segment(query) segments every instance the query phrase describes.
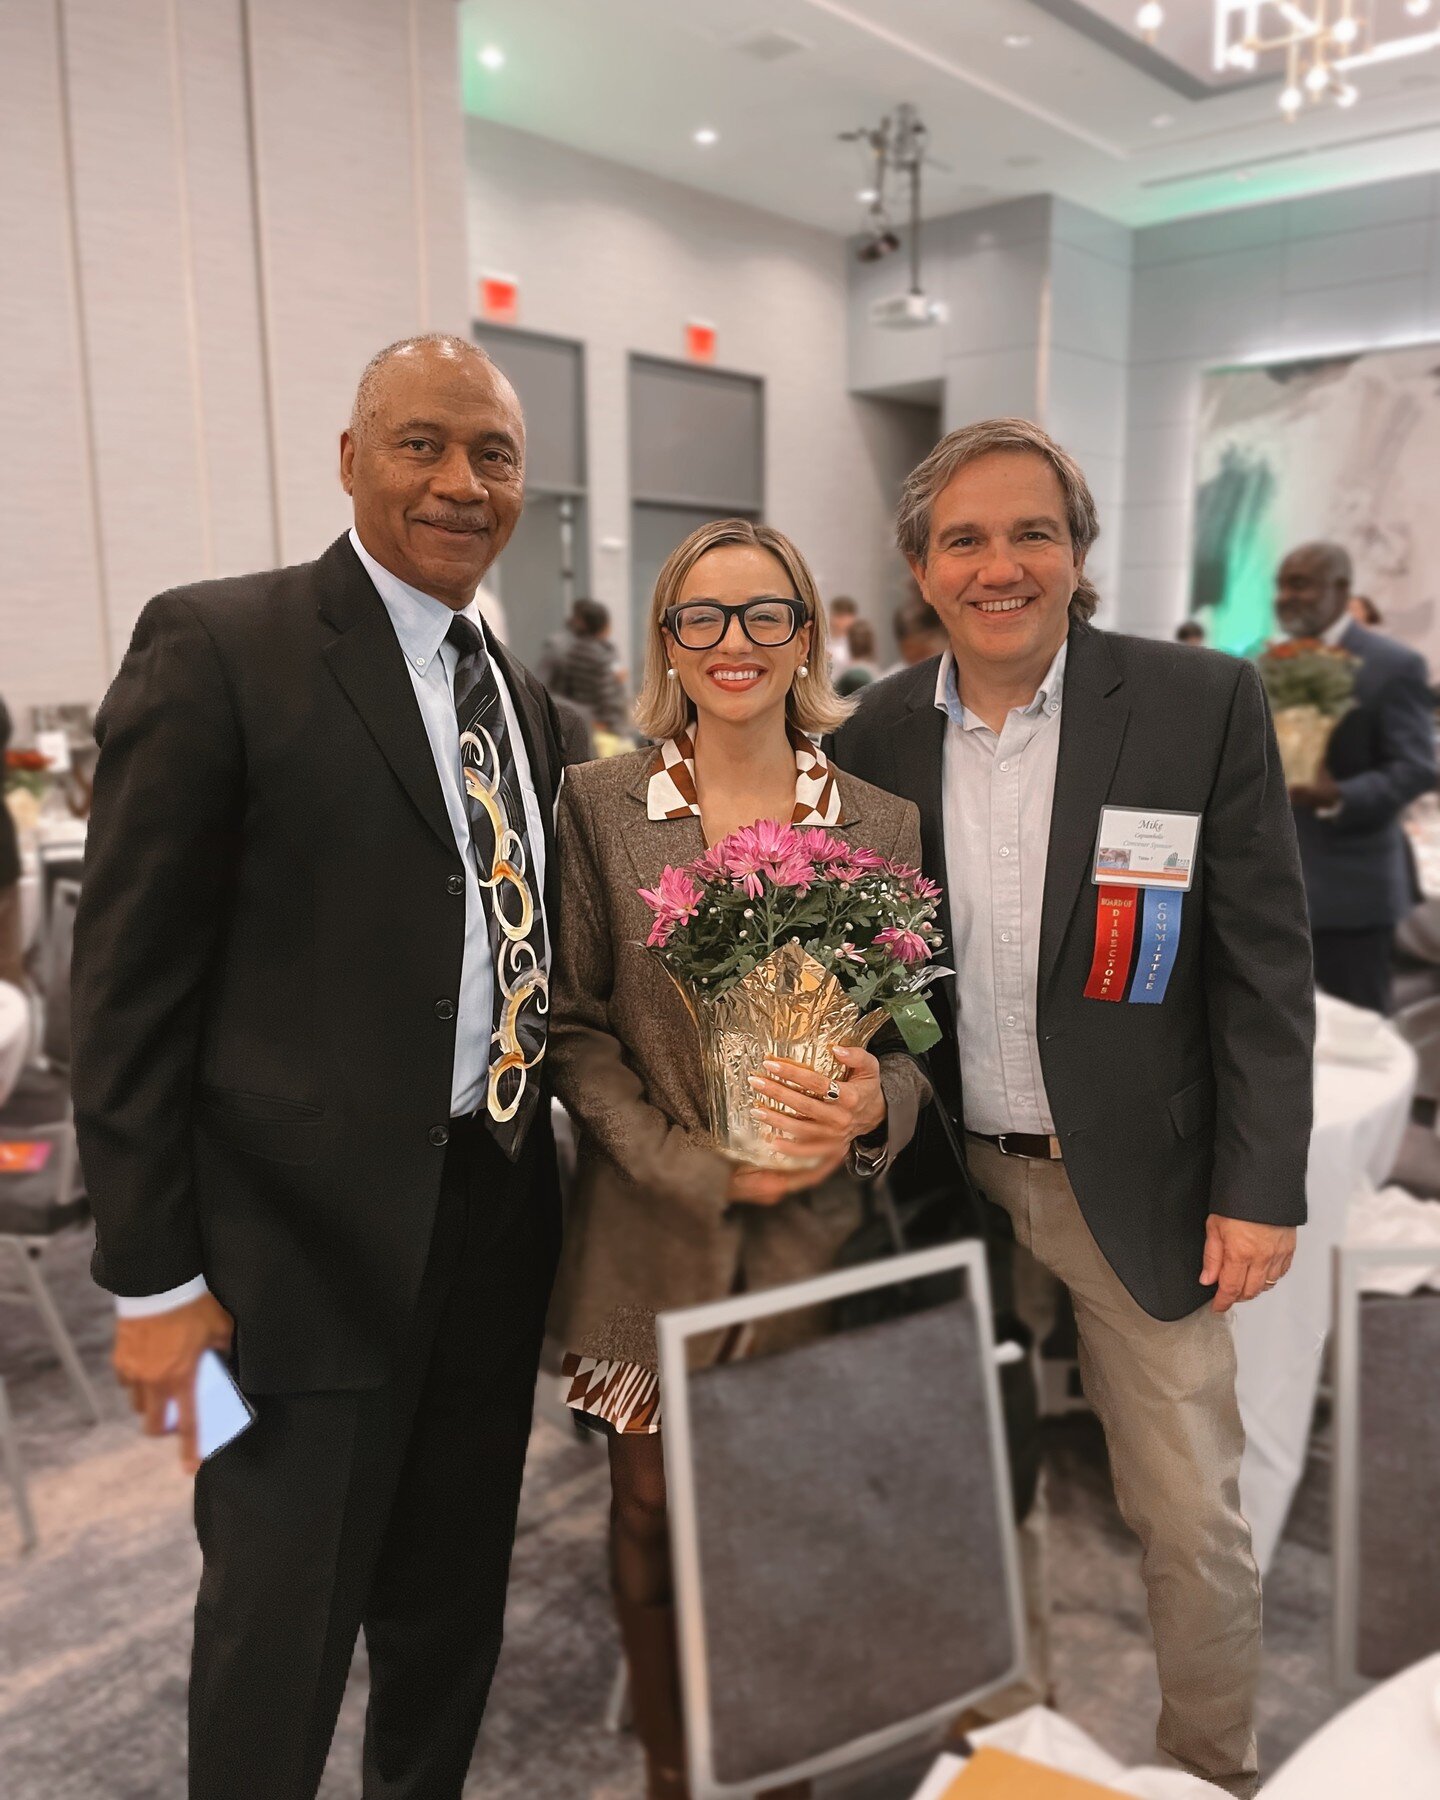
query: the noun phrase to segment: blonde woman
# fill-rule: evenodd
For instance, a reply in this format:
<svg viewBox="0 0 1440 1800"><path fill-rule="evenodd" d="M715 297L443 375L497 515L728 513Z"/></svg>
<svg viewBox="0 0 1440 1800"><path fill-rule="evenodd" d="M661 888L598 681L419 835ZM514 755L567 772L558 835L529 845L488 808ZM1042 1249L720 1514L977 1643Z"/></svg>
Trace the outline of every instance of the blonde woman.
<svg viewBox="0 0 1440 1800"><path fill-rule="evenodd" d="M652 918L638 892L730 832L763 819L824 827L896 861L920 862L917 809L832 767L814 741L848 716L828 677L825 614L805 560L780 532L734 519L702 526L678 547L659 574L649 618L637 724L658 746L570 771L559 809L558 853L564 873L557 926L549 1055L555 1086L578 1126L578 1170L550 1328L566 1347L567 1401L608 1439L612 1482L611 1578L652 1797L685 1794L654 1335L655 1313L817 1273L827 1268L861 1216L855 1175L874 1172L907 1141L929 1089L904 1052L844 1052L849 1076L838 1088L795 1064L782 1069L789 1087L767 1082L764 1098L785 1098L801 1115L786 1128L813 1167L802 1175L738 1168L709 1146L705 1091L694 1024L664 970L642 947ZM737 1348L716 1343L706 1351L712 1360Z"/></svg>

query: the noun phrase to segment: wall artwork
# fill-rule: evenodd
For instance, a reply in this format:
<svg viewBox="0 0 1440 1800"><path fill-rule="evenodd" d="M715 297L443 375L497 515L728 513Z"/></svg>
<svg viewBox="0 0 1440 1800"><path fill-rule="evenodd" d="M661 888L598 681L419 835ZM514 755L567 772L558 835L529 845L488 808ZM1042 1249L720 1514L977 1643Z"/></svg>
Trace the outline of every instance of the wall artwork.
<svg viewBox="0 0 1440 1800"><path fill-rule="evenodd" d="M1212 646L1240 654L1253 653L1273 632L1273 583L1279 561L1291 547L1320 538L1344 544L1355 562L1355 589L1377 605L1386 631L1417 648L1440 673L1440 343L1208 372L1203 379L1197 455L1194 543L1190 611L1204 623Z"/></svg>

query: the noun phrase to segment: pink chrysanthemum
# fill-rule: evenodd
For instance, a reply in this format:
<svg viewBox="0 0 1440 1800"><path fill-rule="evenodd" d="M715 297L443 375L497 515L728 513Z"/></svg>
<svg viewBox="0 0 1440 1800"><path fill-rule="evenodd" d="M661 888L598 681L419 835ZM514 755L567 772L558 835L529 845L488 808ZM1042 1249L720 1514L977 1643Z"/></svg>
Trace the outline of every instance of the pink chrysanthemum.
<svg viewBox="0 0 1440 1800"><path fill-rule="evenodd" d="M916 932L899 927L889 927L876 934L875 943L885 949L904 966L909 967L930 959L933 953L930 945Z"/></svg>
<svg viewBox="0 0 1440 1800"><path fill-rule="evenodd" d="M655 916L647 941L650 947L662 947L667 943L675 928L694 917L702 897L701 890L688 870L666 866L655 889L638 891Z"/></svg>
<svg viewBox="0 0 1440 1800"><path fill-rule="evenodd" d="M778 886L807 887L813 879L813 866L801 836L792 825L763 820L736 831L715 847L722 858L725 871L749 897L759 897L766 879Z"/></svg>

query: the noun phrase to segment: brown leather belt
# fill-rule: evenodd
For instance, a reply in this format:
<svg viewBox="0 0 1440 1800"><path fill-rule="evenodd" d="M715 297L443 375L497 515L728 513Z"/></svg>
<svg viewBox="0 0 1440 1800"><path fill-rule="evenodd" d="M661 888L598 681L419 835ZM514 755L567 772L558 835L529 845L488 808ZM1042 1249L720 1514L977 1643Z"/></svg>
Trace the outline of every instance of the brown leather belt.
<svg viewBox="0 0 1440 1800"><path fill-rule="evenodd" d="M1038 1160L1063 1160L1063 1152L1058 1137L1051 1135L1010 1132L997 1134L981 1134L970 1131L969 1135L996 1147L1002 1155Z"/></svg>

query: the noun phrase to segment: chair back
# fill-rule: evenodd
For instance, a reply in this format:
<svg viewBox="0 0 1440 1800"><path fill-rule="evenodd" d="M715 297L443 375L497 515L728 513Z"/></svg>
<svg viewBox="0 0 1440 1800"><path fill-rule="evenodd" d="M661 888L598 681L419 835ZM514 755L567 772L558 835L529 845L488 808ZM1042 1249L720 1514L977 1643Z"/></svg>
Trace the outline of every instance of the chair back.
<svg viewBox="0 0 1440 1800"><path fill-rule="evenodd" d="M57 1070L68 1070L71 1062L71 972L75 918L80 890L79 882L67 879L56 882L52 898L45 942L43 980L44 1018L42 1046L46 1058Z"/></svg>
<svg viewBox="0 0 1440 1800"><path fill-rule="evenodd" d="M1024 1626L983 1248L965 1241L663 1316L659 1323L664 1442L692 1791L699 1800L721 1800L820 1776L898 1747L1017 1677L1022 1660ZM963 1271L958 1294L919 1312L800 1343L793 1348L689 1372L687 1347L695 1337L806 1313L875 1288L920 1282L948 1271Z"/></svg>
<svg viewBox="0 0 1440 1800"><path fill-rule="evenodd" d="M1387 1677L1440 1649L1440 1534L1436 1530L1440 1492L1440 1408L1435 1401L1436 1370L1440 1370L1440 1292L1426 1288L1407 1296L1365 1291L1366 1278L1378 1268L1435 1268L1435 1248L1341 1247L1336 1251L1335 1416L1332 1473L1332 1534L1335 1669L1337 1685L1346 1691Z"/></svg>

